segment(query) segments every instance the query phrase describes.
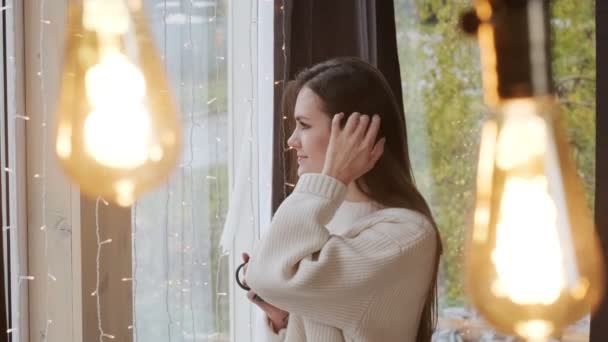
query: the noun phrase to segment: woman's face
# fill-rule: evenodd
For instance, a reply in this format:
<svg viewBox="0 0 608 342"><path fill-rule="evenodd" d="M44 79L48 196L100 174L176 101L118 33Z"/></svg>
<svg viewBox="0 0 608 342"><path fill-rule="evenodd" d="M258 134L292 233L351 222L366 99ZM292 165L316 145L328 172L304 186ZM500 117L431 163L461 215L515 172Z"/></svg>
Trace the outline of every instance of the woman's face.
<svg viewBox="0 0 608 342"><path fill-rule="evenodd" d="M331 119L329 114L323 112L323 101L311 89L304 87L300 91L297 97L294 113L297 126L288 140L288 145L296 150L298 158L298 174L299 176L305 173L321 173L324 165L326 151L329 141L331 129Z"/></svg>

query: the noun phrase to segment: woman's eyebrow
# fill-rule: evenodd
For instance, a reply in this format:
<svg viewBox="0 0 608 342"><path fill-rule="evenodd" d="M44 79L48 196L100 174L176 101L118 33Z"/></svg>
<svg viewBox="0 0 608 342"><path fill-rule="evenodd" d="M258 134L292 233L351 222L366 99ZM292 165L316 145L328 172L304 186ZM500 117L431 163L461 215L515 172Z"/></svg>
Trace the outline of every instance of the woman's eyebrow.
<svg viewBox="0 0 608 342"><path fill-rule="evenodd" d="M295 120L299 121L303 120L307 120L309 119L308 117L304 115L298 114L299 115L295 115Z"/></svg>

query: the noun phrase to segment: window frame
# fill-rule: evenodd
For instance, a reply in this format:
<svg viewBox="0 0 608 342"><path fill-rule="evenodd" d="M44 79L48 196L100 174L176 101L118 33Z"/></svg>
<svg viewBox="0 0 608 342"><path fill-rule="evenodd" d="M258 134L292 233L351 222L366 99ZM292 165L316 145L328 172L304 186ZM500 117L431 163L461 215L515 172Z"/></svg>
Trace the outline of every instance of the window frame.
<svg viewBox="0 0 608 342"><path fill-rule="evenodd" d="M28 330L19 328L28 326L28 297L26 291L19 292L14 290L19 287L19 275L27 272L27 256L26 252L27 234L26 229L19 229L26 225L25 180L22 173L25 169L25 124L23 86L23 11L22 2L6 1L7 10L2 11L1 22L2 54L2 91L0 95L3 114L0 119L1 133L1 157L2 211L3 218L8 218L8 222L3 222L3 226L8 227L7 231L3 230L3 247L5 263L3 269L5 279L11 287L4 290L5 302L11 306L6 308L7 319L5 323L8 329L15 329L9 336L10 340L29 339Z"/></svg>
<svg viewBox="0 0 608 342"><path fill-rule="evenodd" d="M229 104L229 129L230 133L229 154L229 187L232 191L235 184L235 168L238 158L236 137L247 129L247 120L241 120L235 113L249 113L253 108L252 127L253 143L252 150L255 155L252 179L258 181L252 182L252 192L258 194L256 206L255 229L238 229L232 245L230 260L230 274L233 274L241 262L241 251L251 251L255 241L270 223L271 215L272 153L272 135L273 115L274 69L273 51L274 9L272 1L251 1L249 6L241 6L230 0L228 26L230 48L228 52ZM253 306L246 297L244 292L231 280L230 285L230 295L233 300L231 307L231 337L233 341L265 341L265 315ZM250 74L239 70L241 65L248 65L253 67Z"/></svg>

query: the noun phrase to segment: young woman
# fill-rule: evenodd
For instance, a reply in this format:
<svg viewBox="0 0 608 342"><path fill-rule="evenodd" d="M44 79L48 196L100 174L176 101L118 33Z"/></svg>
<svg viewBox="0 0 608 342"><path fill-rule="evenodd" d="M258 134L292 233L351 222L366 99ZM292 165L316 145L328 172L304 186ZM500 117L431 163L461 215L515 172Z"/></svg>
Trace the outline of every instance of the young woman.
<svg viewBox="0 0 608 342"><path fill-rule="evenodd" d="M297 125L287 144L297 153L299 179L292 194L281 204L274 216L270 228L255 248L250 258L244 253L243 258L247 261L246 282L250 288L248 297L267 313L271 338L276 341L301 342L366 341L376 342L409 341L430 342L436 319L436 297L438 264L442 248L440 237L428 206L414 184L409 158L404 117L388 84L379 71L369 64L355 58L340 58L324 62L302 72L287 87L283 100L284 110L294 115Z"/></svg>

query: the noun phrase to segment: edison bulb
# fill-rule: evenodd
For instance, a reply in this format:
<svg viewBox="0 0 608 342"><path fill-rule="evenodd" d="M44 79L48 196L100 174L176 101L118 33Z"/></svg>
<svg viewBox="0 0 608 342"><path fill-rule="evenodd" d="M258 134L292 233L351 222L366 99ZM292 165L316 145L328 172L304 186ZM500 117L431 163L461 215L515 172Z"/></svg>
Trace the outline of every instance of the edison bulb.
<svg viewBox="0 0 608 342"><path fill-rule="evenodd" d="M557 121L558 114L553 97L546 97L502 100L496 113L483 127L477 179L477 198L474 225L467 242L466 263L466 285L469 298L486 319L504 333L515 334L531 341L543 341L552 336L559 336L564 327L580 319L597 307L603 292L604 278L599 244L581 185L569 156L567 144Z"/></svg>
<svg viewBox="0 0 608 342"><path fill-rule="evenodd" d="M128 206L143 192L161 183L168 175L179 157L181 142L180 124L162 64L157 54L141 8L136 1L112 0L83 0L70 2L64 67L57 116L55 147L57 156L68 175L78 183L82 192L92 196L101 196L122 206Z"/></svg>

